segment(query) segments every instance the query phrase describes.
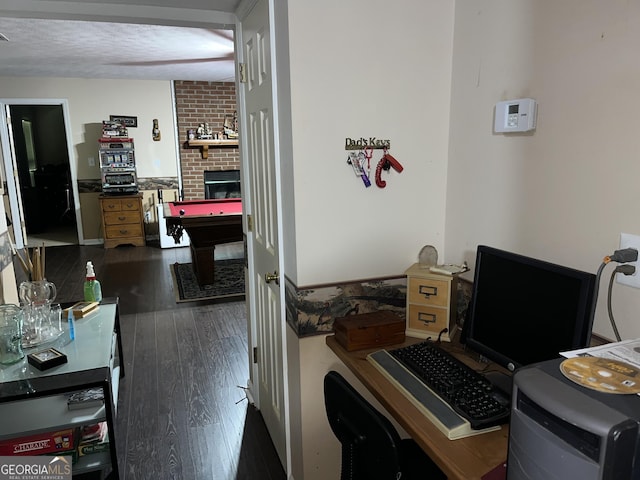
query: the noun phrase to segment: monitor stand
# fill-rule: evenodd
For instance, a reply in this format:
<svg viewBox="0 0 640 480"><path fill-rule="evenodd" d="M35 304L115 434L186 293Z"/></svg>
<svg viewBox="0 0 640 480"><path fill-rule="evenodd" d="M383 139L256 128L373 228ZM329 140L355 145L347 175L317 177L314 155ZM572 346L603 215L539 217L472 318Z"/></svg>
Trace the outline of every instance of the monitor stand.
<svg viewBox="0 0 640 480"><path fill-rule="evenodd" d="M506 397L509 401L511 397L512 387L512 376L501 372L495 371L483 373L486 379L490 381L492 385L502 392Z"/></svg>

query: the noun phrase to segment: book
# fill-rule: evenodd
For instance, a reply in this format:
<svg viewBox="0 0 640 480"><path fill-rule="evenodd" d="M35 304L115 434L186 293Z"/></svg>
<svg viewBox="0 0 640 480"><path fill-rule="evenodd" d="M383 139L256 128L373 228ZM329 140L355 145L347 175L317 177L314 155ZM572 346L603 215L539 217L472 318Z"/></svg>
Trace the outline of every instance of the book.
<svg viewBox="0 0 640 480"><path fill-rule="evenodd" d="M67 405L69 410L73 410L100 406L104 404L104 396L102 388L92 388L72 393L67 399Z"/></svg>
<svg viewBox="0 0 640 480"><path fill-rule="evenodd" d="M107 436L105 440L98 443L80 444L77 450L79 456L83 456L96 453L105 452L110 452L110 445Z"/></svg>
<svg viewBox="0 0 640 480"><path fill-rule="evenodd" d="M77 432L76 429L71 428L57 431L47 432L0 441L0 456L27 455L38 455L52 453L64 452L74 448L76 441Z"/></svg>
<svg viewBox="0 0 640 480"><path fill-rule="evenodd" d="M91 302L81 301L83 302L78 302L70 307L69 307L63 311L64 318L67 318L69 310L71 310L75 319L83 318L97 310L99 307L99 302Z"/></svg>
<svg viewBox="0 0 640 480"><path fill-rule="evenodd" d="M108 428L105 422L101 422L90 427L88 430L91 431L97 427L100 434L96 435L88 435L92 438L88 440L82 440L77 447L76 451L78 457L104 452L110 452L110 446ZM83 431L87 429L83 429Z"/></svg>
<svg viewBox="0 0 640 480"><path fill-rule="evenodd" d="M86 425L82 427L81 432L80 445L94 444L99 443L104 441L106 437L108 432L108 428L105 421L94 424Z"/></svg>

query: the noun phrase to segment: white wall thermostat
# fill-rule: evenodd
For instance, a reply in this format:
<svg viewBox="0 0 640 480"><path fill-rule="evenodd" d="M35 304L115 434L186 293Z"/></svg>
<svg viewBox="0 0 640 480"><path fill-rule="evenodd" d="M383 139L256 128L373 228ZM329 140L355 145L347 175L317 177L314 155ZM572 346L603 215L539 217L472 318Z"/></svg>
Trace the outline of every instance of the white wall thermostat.
<svg viewBox="0 0 640 480"><path fill-rule="evenodd" d="M527 98L498 102L495 109L495 120L494 131L497 133L506 132L524 132L536 129L537 105L535 100Z"/></svg>

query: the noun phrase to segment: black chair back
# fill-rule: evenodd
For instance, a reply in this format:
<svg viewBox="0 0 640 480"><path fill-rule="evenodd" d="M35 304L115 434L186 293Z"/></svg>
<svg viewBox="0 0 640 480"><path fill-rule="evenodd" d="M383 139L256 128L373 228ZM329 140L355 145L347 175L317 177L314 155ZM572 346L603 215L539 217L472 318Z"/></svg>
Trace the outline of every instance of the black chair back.
<svg viewBox="0 0 640 480"><path fill-rule="evenodd" d="M331 370L324 378L324 391L326 412L332 430L342 445L342 461L341 480L396 480L401 477L400 456L400 439L398 433L389 420L374 408L337 372Z"/></svg>

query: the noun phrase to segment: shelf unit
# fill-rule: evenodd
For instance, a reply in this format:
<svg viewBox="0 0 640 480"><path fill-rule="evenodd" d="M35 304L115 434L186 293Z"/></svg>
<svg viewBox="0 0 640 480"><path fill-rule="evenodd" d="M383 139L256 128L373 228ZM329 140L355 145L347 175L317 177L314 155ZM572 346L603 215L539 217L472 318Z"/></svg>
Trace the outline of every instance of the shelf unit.
<svg viewBox="0 0 640 480"><path fill-rule="evenodd" d="M101 470L103 478L119 479L116 451L114 422L118 397L119 382L124 373L117 298L103 300L97 311L75 322L75 340L69 341L68 331L51 343L27 350L26 354L52 346L67 355L68 362L41 372L28 364L27 358L4 368L0 389L0 442L44 433L76 428L105 421L108 429L110 451L97 453L79 457L73 468L73 476ZM67 394L88 388L102 388L105 400L102 405L73 410L67 408Z"/></svg>
<svg viewBox="0 0 640 480"><path fill-rule="evenodd" d="M194 139L192 140L188 140L187 144L191 147L201 148L202 152L201 154L203 159L207 159L210 147L238 147L238 140L236 139L231 140L227 139L222 140L210 139Z"/></svg>
<svg viewBox="0 0 640 480"><path fill-rule="evenodd" d="M0 404L4 424L2 430L1 440L29 436L54 431L58 431L106 421L106 408L103 406L71 411L67 409L66 395L61 394ZM100 452L98 453L79 457L77 462L73 465L73 474L77 475L103 469L111 464L109 452ZM25 412L28 412L29 416L25 418Z"/></svg>

